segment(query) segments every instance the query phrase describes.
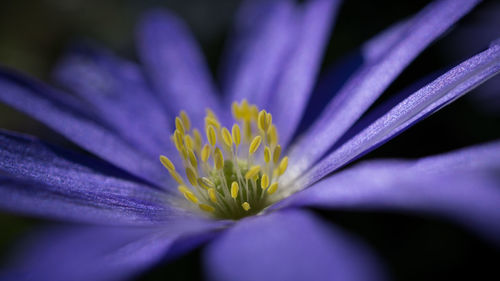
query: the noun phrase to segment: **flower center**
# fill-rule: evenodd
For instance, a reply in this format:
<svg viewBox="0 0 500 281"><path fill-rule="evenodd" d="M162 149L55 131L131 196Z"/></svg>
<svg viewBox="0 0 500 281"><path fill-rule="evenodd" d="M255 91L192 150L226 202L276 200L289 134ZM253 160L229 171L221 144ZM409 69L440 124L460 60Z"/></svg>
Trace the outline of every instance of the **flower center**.
<svg viewBox="0 0 500 281"><path fill-rule="evenodd" d="M272 122L272 115L264 110L259 111L257 107L244 100L239 105L236 101L232 105L232 111L235 122L230 130L222 126L213 112L208 109L205 119L205 127L206 143L198 129L191 129L191 125L188 115L183 110L175 120L175 131L171 138L182 159L186 182L176 169L171 160L165 156L160 156L161 162L179 185L177 190L193 205L217 218L228 219L237 219L258 213L274 201L273 195L278 188L279 177L285 172L288 165L288 157L281 158L281 147L278 143L278 135L276 127Z"/></svg>

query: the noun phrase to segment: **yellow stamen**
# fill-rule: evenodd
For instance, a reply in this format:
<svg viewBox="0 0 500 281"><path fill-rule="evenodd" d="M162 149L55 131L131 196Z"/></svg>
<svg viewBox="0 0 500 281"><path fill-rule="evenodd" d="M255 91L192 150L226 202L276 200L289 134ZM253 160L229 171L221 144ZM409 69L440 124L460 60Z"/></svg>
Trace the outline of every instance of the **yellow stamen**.
<svg viewBox="0 0 500 281"><path fill-rule="evenodd" d="M183 184L183 180L181 176L174 170L169 170L169 172L172 177L177 183L182 184Z"/></svg>
<svg viewBox="0 0 500 281"><path fill-rule="evenodd" d="M216 128L217 130L220 129L221 124L217 121L218 120L212 117L207 117L209 116L205 117L205 122L206 126L212 126Z"/></svg>
<svg viewBox="0 0 500 281"><path fill-rule="evenodd" d="M268 131L270 123L270 117L267 116L271 116L264 110L261 110L258 115L258 128L265 133Z"/></svg>
<svg viewBox="0 0 500 281"><path fill-rule="evenodd" d="M239 146L241 141L241 137L240 128L238 125L239 124L234 124L232 128L232 138L237 146Z"/></svg>
<svg viewBox="0 0 500 281"><path fill-rule="evenodd" d="M186 112L185 111L181 111L180 114L181 119L183 124L186 131L189 131L190 129L190 120Z"/></svg>
<svg viewBox="0 0 500 281"><path fill-rule="evenodd" d="M176 117L175 120L175 126L177 130L182 134L180 135L184 135L185 133L185 129L181 119L178 117Z"/></svg>
<svg viewBox="0 0 500 281"><path fill-rule="evenodd" d="M197 186L197 177L196 173L191 167L187 167L185 171L189 182L194 186Z"/></svg>
<svg viewBox="0 0 500 281"><path fill-rule="evenodd" d="M246 141L250 141L252 136L252 131L251 122L249 120L245 120L243 125L244 127L245 139Z"/></svg>
<svg viewBox="0 0 500 281"><path fill-rule="evenodd" d="M274 124L271 124L270 128L268 132L268 137L270 145L273 146L277 145L278 141L278 135L276 127Z"/></svg>
<svg viewBox="0 0 500 281"><path fill-rule="evenodd" d="M223 155L221 151L217 146L215 149L213 159L214 157L214 164L216 168L217 169L219 170L223 168L224 164L224 160Z"/></svg>
<svg viewBox="0 0 500 281"><path fill-rule="evenodd" d="M269 147L267 145L264 149L264 159L266 163L269 163L271 158L271 151Z"/></svg>
<svg viewBox="0 0 500 281"><path fill-rule="evenodd" d="M176 149L180 152L181 152L184 146L183 144L183 140L182 135L179 130L175 130L174 135L174 142Z"/></svg>
<svg viewBox="0 0 500 281"><path fill-rule="evenodd" d="M267 193L271 195L276 192L276 191L278 187L278 183L275 183L271 184L271 185L267 191Z"/></svg>
<svg viewBox="0 0 500 281"><path fill-rule="evenodd" d="M280 157L281 151L281 146L279 145L277 145L274 150L273 155L273 161L276 165L278 162Z"/></svg>
<svg viewBox="0 0 500 281"><path fill-rule="evenodd" d="M215 120L217 120L217 118L215 114L211 109L207 108L205 109L206 111L207 117L209 117Z"/></svg>
<svg viewBox="0 0 500 281"><path fill-rule="evenodd" d="M215 185L212 181L205 177L201 177L203 178L198 178L198 180L197 181L200 186L208 190L208 189L216 187L215 186Z"/></svg>
<svg viewBox="0 0 500 281"><path fill-rule="evenodd" d="M177 170L172 160L160 154L160 161L177 183L179 192L190 202L198 206L201 210L211 213L218 218L238 219L256 213L278 199L272 194L277 193L279 177L287 170L289 158L282 154L282 148L278 143L278 133L271 114L265 110L258 109L256 105L250 104L245 99L241 103L235 102L231 105L232 113L237 122L230 127L223 127L212 110L206 109L205 123L201 133L197 128L193 128L187 112L181 110L175 120L174 132L170 137L182 159L184 174ZM240 205L244 212L236 206ZM244 146L242 151L239 146Z"/></svg>
<svg viewBox="0 0 500 281"><path fill-rule="evenodd" d="M257 121L259 111L257 107L258 106L253 105L251 106L250 106L249 110L250 114L250 118L256 121Z"/></svg>
<svg viewBox="0 0 500 281"><path fill-rule="evenodd" d="M194 143L192 137L189 135L185 135L184 137L184 141L186 148L191 149L189 150L193 150L194 146Z"/></svg>
<svg viewBox="0 0 500 281"><path fill-rule="evenodd" d="M175 171L175 167L171 161L170 159L165 156L161 155L160 158L161 163L164 165L167 170L171 171Z"/></svg>
<svg viewBox="0 0 500 281"><path fill-rule="evenodd" d="M205 144L201 152L201 160L204 162L206 162L210 156L211 152L210 147L208 144Z"/></svg>
<svg viewBox="0 0 500 281"><path fill-rule="evenodd" d="M267 174L263 174L263 176L261 178L261 188L264 189L268 187L269 183L269 176L268 178Z"/></svg>
<svg viewBox="0 0 500 281"><path fill-rule="evenodd" d="M184 195L187 200L195 204L198 202L198 198L193 194L191 190L189 190L186 186L182 185L181 184L178 188L179 191Z"/></svg>
<svg viewBox="0 0 500 281"><path fill-rule="evenodd" d="M190 148L188 151L188 155L190 163L194 168L197 168L197 161L196 157L194 153Z"/></svg>
<svg viewBox="0 0 500 281"><path fill-rule="evenodd" d="M251 179L260 172L261 167L258 165L254 165L246 172L245 177L247 180Z"/></svg>
<svg viewBox="0 0 500 281"><path fill-rule="evenodd" d="M231 185L231 197L233 198L237 198L239 190L239 186L238 182L234 181L233 181Z"/></svg>
<svg viewBox="0 0 500 281"><path fill-rule="evenodd" d="M283 175L287 168L288 164L288 157L284 157L281 161L279 165L279 175Z"/></svg>
<svg viewBox="0 0 500 281"><path fill-rule="evenodd" d="M261 136L256 136L252 141L249 147L249 154L252 155L256 152L260 145L262 140Z"/></svg>
<svg viewBox="0 0 500 281"><path fill-rule="evenodd" d="M217 202L216 192L214 188L210 188L209 190L208 188L208 192L210 200L215 203Z"/></svg>
<svg viewBox="0 0 500 281"><path fill-rule="evenodd" d="M233 102L232 105L232 113L234 117L236 120L240 120L242 117L241 110L237 102Z"/></svg>
<svg viewBox="0 0 500 281"><path fill-rule="evenodd" d="M205 204L200 204L198 205L201 210L211 213L215 211L215 210L212 206Z"/></svg>
<svg viewBox="0 0 500 281"><path fill-rule="evenodd" d="M231 147L233 142L231 135L231 134L228 129L224 127L222 130L222 136L223 140L226 145L226 146Z"/></svg>
<svg viewBox="0 0 500 281"><path fill-rule="evenodd" d="M246 211L247 211L251 209L250 204L248 202L244 202L242 205L242 208Z"/></svg>
<svg viewBox="0 0 500 281"><path fill-rule="evenodd" d="M206 130L207 139L209 143L212 147L214 147L216 143L216 135L214 127L211 125L209 125Z"/></svg>
<svg viewBox="0 0 500 281"><path fill-rule="evenodd" d="M199 152L202 146L202 139L200 131L197 129L193 129L194 141L194 146L197 152Z"/></svg>

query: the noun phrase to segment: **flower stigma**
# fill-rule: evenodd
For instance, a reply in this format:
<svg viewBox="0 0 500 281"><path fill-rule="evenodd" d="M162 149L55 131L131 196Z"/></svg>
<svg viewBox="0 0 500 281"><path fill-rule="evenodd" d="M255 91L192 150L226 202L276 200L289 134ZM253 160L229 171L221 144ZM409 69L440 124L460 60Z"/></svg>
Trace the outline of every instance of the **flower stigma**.
<svg viewBox="0 0 500 281"><path fill-rule="evenodd" d="M191 122L186 112L182 110L175 120L175 130L171 138L182 160L184 170L180 173L168 157L161 155L160 160L172 177L178 184L178 190L192 206L196 206L201 210L216 218L225 219L238 219L258 213L273 202L273 195L279 187L279 179L286 171L288 164L288 157L282 157L281 153L282 149L278 142L278 135L276 127L272 122L272 115L265 110L261 110L244 100L240 103L232 102L232 115L236 121L230 129L222 126L217 117L211 110L207 109L204 132L206 141L205 142L199 129L191 128Z"/></svg>

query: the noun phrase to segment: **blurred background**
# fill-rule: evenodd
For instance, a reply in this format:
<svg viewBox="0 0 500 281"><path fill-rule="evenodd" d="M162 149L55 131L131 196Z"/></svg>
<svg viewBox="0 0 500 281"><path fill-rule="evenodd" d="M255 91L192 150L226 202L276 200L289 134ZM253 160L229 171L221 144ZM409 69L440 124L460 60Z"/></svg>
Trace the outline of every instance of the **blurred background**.
<svg viewBox="0 0 500 281"><path fill-rule="evenodd" d="M123 1L113 0L8 0L2 2L0 13L0 64L14 68L50 83L51 68L70 43L82 39L95 41L123 57L136 61L134 26L143 11L156 7L168 8L185 19L201 46L211 70L215 73L240 0L188 0L180 1L164 0ZM473 234L451 223L435 218L383 213L327 212L316 210L321 215L367 241L381 255L395 280L446 280L456 277L468 277L483 280L499 280L498 266L500 252L482 241ZM474 144L500 139L500 77L497 77L404 133L364 158L395 157L414 158L443 152ZM381 99L386 99L423 77L456 64L486 48L490 42L500 36L500 3L486 0L442 38L423 53L386 92ZM374 1L348 0L341 8L324 60L323 69L347 56L365 41L393 23L409 16L423 8L429 1ZM202 277L198 250L170 264L158 266L140 280L196 280ZM37 122L5 106L0 104L0 127L35 135L54 143L73 148L71 145ZM5 260L11 243L24 234L47 222L9 215L0 214L0 259Z"/></svg>

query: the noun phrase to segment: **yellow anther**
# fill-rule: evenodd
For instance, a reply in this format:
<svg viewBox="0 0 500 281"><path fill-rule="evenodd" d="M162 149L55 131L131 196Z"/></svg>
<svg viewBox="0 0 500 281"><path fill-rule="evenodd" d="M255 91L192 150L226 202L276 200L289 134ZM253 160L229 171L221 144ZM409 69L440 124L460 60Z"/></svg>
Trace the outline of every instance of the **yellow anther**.
<svg viewBox="0 0 500 281"><path fill-rule="evenodd" d="M264 159L266 163L269 163L271 158L271 151L269 147L267 146L265 146L264 151Z"/></svg>
<svg viewBox="0 0 500 281"><path fill-rule="evenodd" d="M185 129L183 124L181 118L177 117L175 119L175 124L176 130L178 130L181 134L182 135L186 134L185 133Z"/></svg>
<svg viewBox="0 0 500 281"><path fill-rule="evenodd" d="M263 176L261 178L261 188L264 189L268 187L269 185L269 176L268 178L267 174L263 174Z"/></svg>
<svg viewBox="0 0 500 281"><path fill-rule="evenodd" d="M190 149L191 150L195 149L194 148L194 142L191 136L189 135L185 135L184 137L184 141L186 148Z"/></svg>
<svg viewBox="0 0 500 281"><path fill-rule="evenodd" d="M266 121L268 126L270 126L272 123L272 117L271 113L267 113L266 116Z"/></svg>
<svg viewBox="0 0 500 281"><path fill-rule="evenodd" d="M188 152L186 148L184 147L182 147L181 151L180 151L181 153L181 157L182 155L183 159L188 160Z"/></svg>
<svg viewBox="0 0 500 281"><path fill-rule="evenodd" d="M251 208L250 204L248 202L244 202L243 204L242 202L242 208L246 211L250 210Z"/></svg>
<svg viewBox="0 0 500 281"><path fill-rule="evenodd" d="M207 139L209 143L212 147L215 146L216 142L216 135L215 130L213 126L209 125L206 130Z"/></svg>
<svg viewBox="0 0 500 281"><path fill-rule="evenodd" d="M183 139L182 135L179 130L175 130L174 135L173 137L175 146L178 151L181 152L184 146L183 143Z"/></svg>
<svg viewBox="0 0 500 281"><path fill-rule="evenodd" d="M279 165L279 175L283 175L287 168L288 164L288 157L284 157L281 161Z"/></svg>
<svg viewBox="0 0 500 281"><path fill-rule="evenodd" d="M191 168L192 167L187 167L185 171L189 182L194 186L197 186L197 176L196 171Z"/></svg>
<svg viewBox="0 0 500 281"><path fill-rule="evenodd" d="M212 181L205 177L201 177L203 178L198 178L198 180L197 181L200 186L208 190L210 188L214 188L215 186L215 185Z"/></svg>
<svg viewBox="0 0 500 281"><path fill-rule="evenodd" d="M214 188L210 188L209 190L208 188L208 194L211 201L215 203L217 202L216 192Z"/></svg>
<svg viewBox="0 0 500 281"><path fill-rule="evenodd" d="M245 140L249 142L251 140L252 136L252 129L251 122L249 120L245 120L243 125L244 127L244 132Z"/></svg>
<svg viewBox="0 0 500 281"><path fill-rule="evenodd" d="M246 172L245 177L247 180L251 179L259 173L261 168L259 165L254 165Z"/></svg>
<svg viewBox="0 0 500 281"><path fill-rule="evenodd" d="M206 162L210 156L211 152L210 146L207 144L205 144L201 152L201 160L204 162Z"/></svg>
<svg viewBox="0 0 500 281"><path fill-rule="evenodd" d="M175 167L173 163L172 163L170 159L165 156L161 155L160 158L161 163L164 165L167 170L171 171L175 171Z"/></svg>
<svg viewBox="0 0 500 281"><path fill-rule="evenodd" d="M215 210L212 206L205 204L200 204L198 205L201 210L211 213L215 211Z"/></svg>
<svg viewBox="0 0 500 281"><path fill-rule="evenodd" d="M272 184L271 185L267 191L267 193L271 195L271 194L275 193L278 188L278 183L276 182Z"/></svg>
<svg viewBox="0 0 500 281"><path fill-rule="evenodd" d="M268 132L268 139L271 146L273 146L277 145L278 141L278 135L276 127L274 124L271 124L271 125Z"/></svg>
<svg viewBox="0 0 500 281"><path fill-rule="evenodd" d="M189 149L188 152L188 156L190 164L195 168L197 168L197 159L193 151L194 150Z"/></svg>
<svg viewBox="0 0 500 281"><path fill-rule="evenodd" d="M261 136L256 136L252 141L250 144L249 149L249 154L252 155L256 152L260 145L262 140Z"/></svg>
<svg viewBox="0 0 500 281"><path fill-rule="evenodd" d="M237 198L239 190L239 186L238 182L234 181L233 181L231 185L231 197L233 198Z"/></svg>
<svg viewBox="0 0 500 281"><path fill-rule="evenodd" d="M188 201L190 201L195 204L198 202L198 198L185 186L184 185L180 185L178 188L178 189L184 196Z"/></svg>
<svg viewBox="0 0 500 281"><path fill-rule="evenodd" d="M220 123L216 120L218 119L216 119L208 116L206 117L205 118L205 125L208 126L212 126L216 128L217 130L220 129Z"/></svg>
<svg viewBox="0 0 500 281"><path fill-rule="evenodd" d="M266 132L268 131L269 125L267 117L267 113L265 110L261 110L258 115L258 127L261 131Z"/></svg>
<svg viewBox="0 0 500 281"><path fill-rule="evenodd" d="M169 170L169 172L172 177L177 183L182 184L183 184L183 180L181 176L174 170Z"/></svg>
<svg viewBox="0 0 500 281"><path fill-rule="evenodd" d="M239 146L241 142L241 137L240 128L238 124L234 124L232 128L232 138L237 147L238 146Z"/></svg>
<svg viewBox="0 0 500 281"><path fill-rule="evenodd" d="M231 107L232 109L232 113L235 119L238 120L242 118L241 110L237 102L233 102Z"/></svg>
<svg viewBox="0 0 500 281"><path fill-rule="evenodd" d="M281 146L279 145L277 145L274 150L273 155L273 161L276 165L278 163L281 153Z"/></svg>
<svg viewBox="0 0 500 281"><path fill-rule="evenodd" d="M217 118L215 114L211 109L207 108L206 109L205 108L207 117L209 117L213 119L217 120Z"/></svg>
<svg viewBox="0 0 500 281"><path fill-rule="evenodd" d="M198 202L198 198L192 193L190 192L188 193L184 193L185 198L195 204Z"/></svg>
<svg viewBox="0 0 500 281"><path fill-rule="evenodd" d="M184 185L179 185L178 188L179 192L183 193L190 192L192 192Z"/></svg>
<svg viewBox="0 0 500 281"><path fill-rule="evenodd" d="M200 131L197 129L193 129L194 142L194 146L196 151L199 152L202 146L202 139Z"/></svg>
<svg viewBox="0 0 500 281"><path fill-rule="evenodd" d="M214 162L216 169L220 170L221 169L223 168L224 164L224 160L223 155L221 151L217 146L215 149L213 159L214 157Z"/></svg>
<svg viewBox="0 0 500 281"><path fill-rule="evenodd" d="M231 135L231 134L228 129L224 127L222 130L222 138L227 147L231 147L233 142Z"/></svg>
<svg viewBox="0 0 500 281"><path fill-rule="evenodd" d="M190 120L186 112L184 111L180 111L180 117L184 126L185 130L188 131L190 130Z"/></svg>
<svg viewBox="0 0 500 281"><path fill-rule="evenodd" d="M250 114L250 118L254 120L257 120L259 111L257 107L258 106L253 105L251 106L250 106L249 110Z"/></svg>
<svg viewBox="0 0 500 281"><path fill-rule="evenodd" d="M243 99L240 106L240 109L243 114L249 111L250 106L249 105L248 101L245 99Z"/></svg>

